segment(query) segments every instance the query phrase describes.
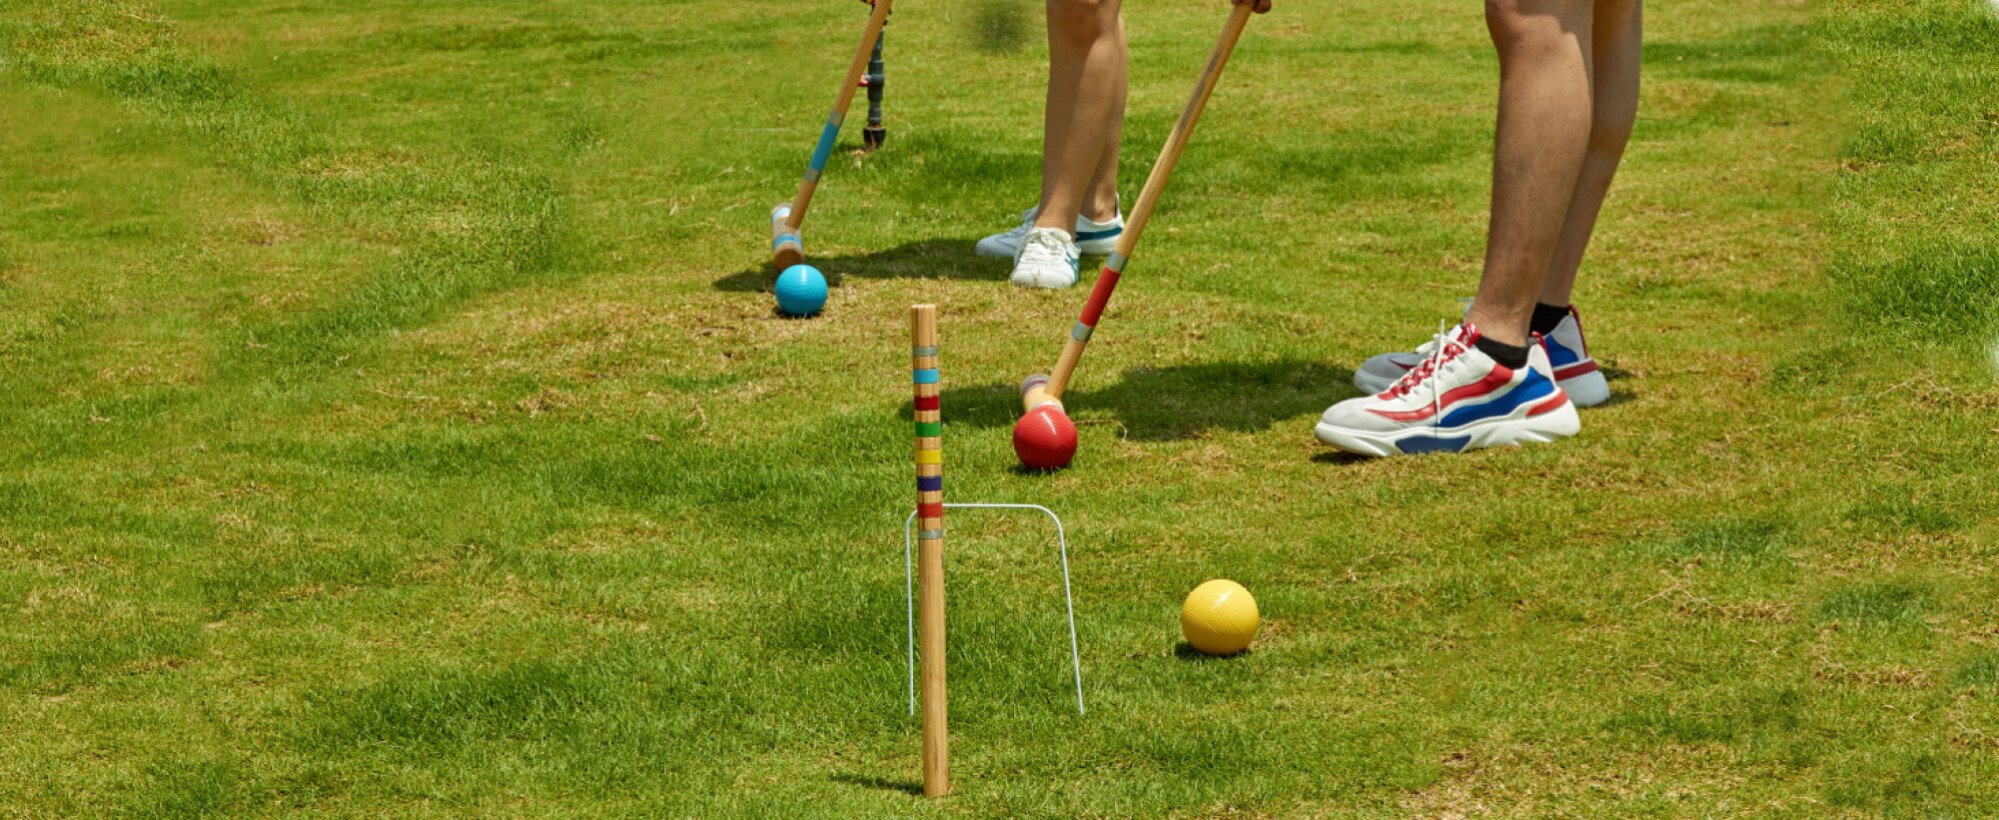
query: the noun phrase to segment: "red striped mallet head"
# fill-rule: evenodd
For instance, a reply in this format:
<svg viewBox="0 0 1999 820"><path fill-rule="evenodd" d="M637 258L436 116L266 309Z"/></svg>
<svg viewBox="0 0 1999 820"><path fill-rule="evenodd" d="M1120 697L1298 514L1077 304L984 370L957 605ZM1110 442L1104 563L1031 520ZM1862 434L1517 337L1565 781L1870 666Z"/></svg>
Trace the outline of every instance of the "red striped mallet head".
<svg viewBox="0 0 1999 820"><path fill-rule="evenodd" d="M1022 435L1040 436L1042 429L1024 430L1031 417L1039 420L1031 423L1050 428L1069 426L1073 442L1073 425L1069 424L1061 400L1086 347L1098 325L1120 277L1135 249L1148 221L1254 8L1247 3L1234 6L1188 101L1153 166L1115 248L1108 258L1050 374L1030 376L1021 386L1025 415L1015 429L1017 452Z"/></svg>

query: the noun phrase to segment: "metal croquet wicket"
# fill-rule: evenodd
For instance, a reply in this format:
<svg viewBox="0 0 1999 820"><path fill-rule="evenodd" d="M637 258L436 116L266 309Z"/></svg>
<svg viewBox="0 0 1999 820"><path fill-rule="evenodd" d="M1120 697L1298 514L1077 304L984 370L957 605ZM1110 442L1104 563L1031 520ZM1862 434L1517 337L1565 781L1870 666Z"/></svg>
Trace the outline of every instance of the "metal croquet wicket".
<svg viewBox="0 0 1999 820"><path fill-rule="evenodd" d="M952 502L945 502L944 508L1001 509L1034 510L1042 512L1054 523L1057 535L1072 659L1072 668L1079 716L1085 714L1078 645L1067 555L1065 530L1058 516L1047 508L1036 504ZM914 583L912 557L912 527L918 513L913 509L905 523L905 545L906 603L908 627L908 672L909 712L913 717L916 713L916 629Z"/></svg>

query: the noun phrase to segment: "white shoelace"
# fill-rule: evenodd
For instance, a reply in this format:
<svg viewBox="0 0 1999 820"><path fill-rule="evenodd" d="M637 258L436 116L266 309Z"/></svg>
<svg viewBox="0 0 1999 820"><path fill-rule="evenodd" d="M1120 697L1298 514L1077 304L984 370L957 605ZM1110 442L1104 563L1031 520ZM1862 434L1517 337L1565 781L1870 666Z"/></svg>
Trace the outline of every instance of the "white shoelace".
<svg viewBox="0 0 1999 820"><path fill-rule="evenodd" d="M1048 262L1057 262L1066 266L1069 260L1066 245L1057 233L1050 231L1037 233L1029 231L1022 245L1020 255L1021 261Z"/></svg>

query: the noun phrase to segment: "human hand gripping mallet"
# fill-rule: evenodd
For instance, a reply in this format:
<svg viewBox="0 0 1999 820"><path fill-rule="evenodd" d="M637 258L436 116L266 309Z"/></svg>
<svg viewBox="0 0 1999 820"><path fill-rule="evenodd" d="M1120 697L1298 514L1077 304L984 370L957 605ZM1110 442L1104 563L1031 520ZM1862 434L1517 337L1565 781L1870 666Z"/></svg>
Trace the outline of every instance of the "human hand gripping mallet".
<svg viewBox="0 0 1999 820"><path fill-rule="evenodd" d="M1251 14L1257 10L1251 3L1235 4L1192 94L1153 167L1113 253L1109 255L1051 374L1029 376L1021 386L1025 414L1016 426L1017 435L1024 430L1070 427L1061 400L1084 350L1125 268L1218 80Z"/></svg>

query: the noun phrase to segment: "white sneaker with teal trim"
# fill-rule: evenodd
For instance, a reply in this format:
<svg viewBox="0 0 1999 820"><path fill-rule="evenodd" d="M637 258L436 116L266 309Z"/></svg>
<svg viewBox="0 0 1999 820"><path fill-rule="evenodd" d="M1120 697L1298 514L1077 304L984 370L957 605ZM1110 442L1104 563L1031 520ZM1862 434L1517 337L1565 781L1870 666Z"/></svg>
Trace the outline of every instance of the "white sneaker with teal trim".
<svg viewBox="0 0 1999 820"><path fill-rule="evenodd" d="M1123 217L1119 213L1110 222L1099 223L1079 214L1073 236L1081 254L1106 255L1113 251L1124 227ZM1038 215L1038 205L1023 212L1021 224L1008 231L983 238L975 245L975 253L980 256L1004 258L1016 257L1023 242Z"/></svg>
<svg viewBox="0 0 1999 820"><path fill-rule="evenodd" d="M1029 228L1022 242L1010 279L1013 284L1024 287L1058 289L1073 286L1079 279L1079 255L1077 245L1072 241L1069 233L1059 228Z"/></svg>
<svg viewBox="0 0 1999 820"><path fill-rule="evenodd" d="M1465 324L1438 334L1428 346L1429 355L1381 394L1345 400L1329 408L1315 427L1316 438L1343 450L1367 456L1463 451L1492 447L1551 441L1576 435L1581 427L1574 405L1552 377L1546 353L1539 345L1529 345L1528 366L1517 370L1503 366L1475 347L1479 334L1475 326Z"/></svg>

